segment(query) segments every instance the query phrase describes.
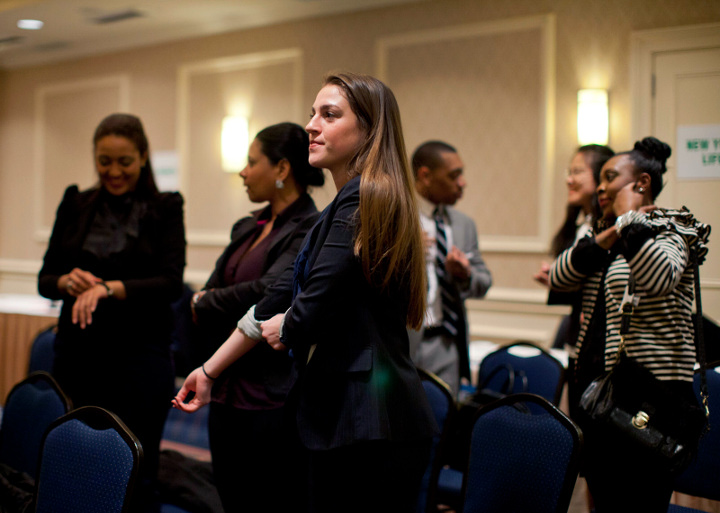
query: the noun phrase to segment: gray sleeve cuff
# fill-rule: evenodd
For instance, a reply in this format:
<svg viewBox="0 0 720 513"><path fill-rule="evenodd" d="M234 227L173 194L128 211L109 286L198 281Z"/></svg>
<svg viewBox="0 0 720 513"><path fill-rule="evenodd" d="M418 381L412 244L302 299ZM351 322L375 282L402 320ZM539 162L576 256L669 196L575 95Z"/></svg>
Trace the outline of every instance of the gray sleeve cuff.
<svg viewBox="0 0 720 513"><path fill-rule="evenodd" d="M250 338L256 340L262 339L261 322L256 320L254 315L255 309L255 305L253 305L242 318L238 321L237 328Z"/></svg>

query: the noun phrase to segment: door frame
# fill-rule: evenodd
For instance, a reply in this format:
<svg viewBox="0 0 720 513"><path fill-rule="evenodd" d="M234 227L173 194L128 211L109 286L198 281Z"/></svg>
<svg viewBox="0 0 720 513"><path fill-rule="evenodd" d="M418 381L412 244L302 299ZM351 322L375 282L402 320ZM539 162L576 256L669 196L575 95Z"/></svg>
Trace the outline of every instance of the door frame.
<svg viewBox="0 0 720 513"><path fill-rule="evenodd" d="M660 53L720 47L720 22L695 25L633 32L631 36L630 77L631 111L631 140L636 141L648 135L653 135L653 108L654 68L653 64L655 55ZM706 276L701 276L701 286L714 296L720 289L720 279L714 276ZM708 297L709 302L712 303L712 298Z"/></svg>
<svg viewBox="0 0 720 513"><path fill-rule="evenodd" d="M653 57L657 53L706 48L720 46L720 23L709 23L696 25L632 32L631 38L630 75L631 119L631 135L633 141L652 134L653 108L653 82L654 78Z"/></svg>

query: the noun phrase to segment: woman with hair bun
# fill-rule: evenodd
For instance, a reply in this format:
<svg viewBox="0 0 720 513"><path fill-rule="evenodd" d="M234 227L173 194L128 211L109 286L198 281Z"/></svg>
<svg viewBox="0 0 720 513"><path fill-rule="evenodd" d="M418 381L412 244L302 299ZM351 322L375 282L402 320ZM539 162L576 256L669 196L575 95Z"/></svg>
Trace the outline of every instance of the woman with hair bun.
<svg viewBox="0 0 720 513"><path fill-rule="evenodd" d="M654 203L663 186L663 175L672 149L652 136L635 143L633 150L617 154L602 166L597 192L601 216L594 233L583 238L557 258L550 271L550 287L562 290L582 289L583 319L579 336L570 361L569 400L571 414L581 425L585 438L583 470L597 513L624 511L666 512L672 492L673 475L646 461L637 447L577 413L580 397L589 384L613 366L617 358L620 342L621 307L630 274L634 278L637 303L625 341L625 352L649 370L670 389L690 401L696 401L692 385L695 354L692 306L694 295L694 276L691 251L702 262L706 253L710 227L697 221L687 209L673 210L657 208Z"/></svg>
<svg viewBox="0 0 720 513"><path fill-rule="evenodd" d="M323 170L308 164L308 135L300 125L286 122L270 126L260 131L249 147L247 165L240 173L252 203L268 203L265 207L238 221L232 228L231 242L217 261L216 267L203 290L193 295L192 308L199 331L200 352L206 357L214 352L234 330L240 317L263 297L266 289L296 257L303 239L318 218L318 211L307 191L309 187L324 185ZM267 344L258 344L219 376L213 385L209 417L209 432L214 478L225 511L289 511L291 494L277 493L277 486L267 477L289 461L288 448L281 443L282 407L294 379L292 360L286 352L275 351Z"/></svg>
<svg viewBox="0 0 720 513"><path fill-rule="evenodd" d="M264 341L277 350L291 349L299 373L286 405L292 430L285 438L298 441L302 465L299 470L280 468L266 479L280 486L275 493L286 493L288 485L306 491L297 494L291 511L333 512L414 512L423 473L429 461L431 437L438 431L417 371L410 358L407 327L420 328L425 310L425 257L412 177L407 160L398 106L392 91L377 79L364 75L345 73L327 76L315 100L308 123L310 163L330 171L338 193L308 234L292 268L288 268L238 324L238 328L205 364L191 373L174 401L175 407L192 412L209 401L208 387L230 364ZM186 403L190 391L195 391L195 397Z"/></svg>

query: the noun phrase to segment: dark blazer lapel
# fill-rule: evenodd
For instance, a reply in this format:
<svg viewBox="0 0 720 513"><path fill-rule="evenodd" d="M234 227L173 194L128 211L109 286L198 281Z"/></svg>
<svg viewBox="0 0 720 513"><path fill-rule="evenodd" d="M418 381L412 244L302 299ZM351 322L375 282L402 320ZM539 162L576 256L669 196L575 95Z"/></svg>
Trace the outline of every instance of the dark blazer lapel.
<svg viewBox="0 0 720 513"><path fill-rule="evenodd" d="M272 253L277 245L285 242L285 238L295 230L300 223L306 220L308 216L317 212L315 205L311 198L306 194L297 199L296 203L287 208L294 209L293 215L284 222L274 237L268 248L268 254Z"/></svg>
<svg viewBox="0 0 720 513"><path fill-rule="evenodd" d="M75 251L80 251L83 243L89 230L98 208L99 202L99 190L94 190L83 193L79 193L74 204L74 213L77 214L75 225L75 230L66 232L67 239L65 243Z"/></svg>
<svg viewBox="0 0 720 513"><path fill-rule="evenodd" d="M254 230L256 226L256 216L244 218L237 222L232 231L230 244L225 249L216 265L214 270L205 287L209 288L221 286L222 278L222 273L225 268L230 257L235 251L244 241L248 234Z"/></svg>

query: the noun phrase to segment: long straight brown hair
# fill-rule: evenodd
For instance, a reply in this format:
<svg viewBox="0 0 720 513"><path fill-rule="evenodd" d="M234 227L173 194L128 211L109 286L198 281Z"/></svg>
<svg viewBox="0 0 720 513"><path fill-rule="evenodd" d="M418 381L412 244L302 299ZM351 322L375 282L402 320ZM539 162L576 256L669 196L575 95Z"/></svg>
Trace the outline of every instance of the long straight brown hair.
<svg viewBox="0 0 720 513"><path fill-rule="evenodd" d="M348 73L338 73L326 77L325 85L338 85L361 126L368 136L350 162L348 171L351 177L361 175L358 230L355 235L355 252L360 257L365 278L374 286L382 290L397 286L404 295L408 306L407 325L417 329L421 327L425 311L426 289L425 262L420 223L414 191L414 182L407 159L398 105L393 93L385 84L371 76Z"/></svg>

